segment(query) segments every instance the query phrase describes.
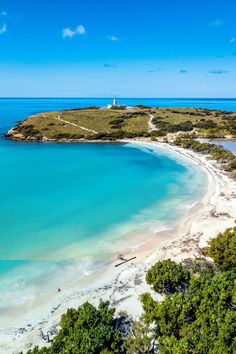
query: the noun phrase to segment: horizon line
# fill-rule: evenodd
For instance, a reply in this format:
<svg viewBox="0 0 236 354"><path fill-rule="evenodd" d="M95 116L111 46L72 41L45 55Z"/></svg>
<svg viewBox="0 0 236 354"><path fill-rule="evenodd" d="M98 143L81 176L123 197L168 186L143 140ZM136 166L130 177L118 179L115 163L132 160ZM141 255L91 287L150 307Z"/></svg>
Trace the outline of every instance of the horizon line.
<svg viewBox="0 0 236 354"><path fill-rule="evenodd" d="M30 96L32 97L26 96L8 96L4 97L0 97L0 99L113 99L114 97L118 99L131 99L129 100L136 99L170 99L183 100L181 99L190 100L200 100L198 99L207 100L236 100L236 97L119 97L115 96L105 97L100 97L90 96L92 97L87 96L83 97L84 96L79 97L75 96L68 97L58 96L52 97L54 96Z"/></svg>

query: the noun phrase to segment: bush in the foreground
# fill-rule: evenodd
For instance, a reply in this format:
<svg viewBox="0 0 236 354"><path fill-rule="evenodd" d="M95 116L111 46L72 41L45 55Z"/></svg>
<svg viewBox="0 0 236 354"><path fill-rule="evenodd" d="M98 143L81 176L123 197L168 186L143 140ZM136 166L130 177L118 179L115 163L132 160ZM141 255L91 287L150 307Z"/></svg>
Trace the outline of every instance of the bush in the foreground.
<svg viewBox="0 0 236 354"><path fill-rule="evenodd" d="M155 302L149 294L143 294L142 299L145 312L144 319L144 323L149 324L156 336L160 354L231 354L236 352L236 311L235 313L236 300L235 296L236 290L236 277L234 272L218 272L213 276L207 272L204 274L192 276L186 292L178 292L173 295L167 295L164 301L160 303Z"/></svg>
<svg viewBox="0 0 236 354"><path fill-rule="evenodd" d="M218 267L223 270L229 270L235 268L236 268L236 227L228 229L223 233L220 233L217 237L210 242L210 246L208 250L209 257L210 256L211 256Z"/></svg>
<svg viewBox="0 0 236 354"><path fill-rule="evenodd" d="M148 324L143 323L143 321L137 321L139 322L134 322L132 328L132 336L128 336L126 339L125 344L126 354L135 354L156 353L155 349L156 345L156 338L155 334Z"/></svg>
<svg viewBox="0 0 236 354"><path fill-rule="evenodd" d="M172 293L178 290L183 290L188 282L190 275L188 271L184 269L181 264L177 264L169 259L168 260L162 261L157 262L154 266L151 267L147 273L146 278L147 283L153 286L153 288L156 292L163 293Z"/></svg>
<svg viewBox="0 0 236 354"><path fill-rule="evenodd" d="M218 270L206 265L200 263L196 260L192 266L192 274L185 292L178 291L173 295L167 295L163 302L158 303L152 298L150 294L143 294L141 298L144 310L143 322L143 326L148 326L152 329L155 340L158 344L158 352L161 354L227 354L236 353L236 270L236 228L231 228L218 235L216 239L212 240L208 252L212 257L219 268Z"/></svg>
<svg viewBox="0 0 236 354"><path fill-rule="evenodd" d="M109 302L101 302L97 308L87 302L77 309L70 309L62 316L60 324L60 330L54 339L50 347L39 349L37 347L31 351L28 351L28 354L45 354L66 353L70 354L87 353L96 354L107 353L123 353L121 337L115 324L114 317L115 309L109 307Z"/></svg>

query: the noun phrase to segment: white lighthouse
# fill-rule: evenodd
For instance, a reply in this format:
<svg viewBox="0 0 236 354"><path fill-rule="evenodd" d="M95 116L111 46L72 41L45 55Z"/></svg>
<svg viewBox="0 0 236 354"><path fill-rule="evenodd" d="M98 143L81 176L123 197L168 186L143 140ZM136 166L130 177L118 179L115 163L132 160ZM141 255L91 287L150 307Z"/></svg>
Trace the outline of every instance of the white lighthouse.
<svg viewBox="0 0 236 354"><path fill-rule="evenodd" d="M114 98L111 105L110 103L107 107L109 109L119 106L117 104L117 100L118 99Z"/></svg>
<svg viewBox="0 0 236 354"><path fill-rule="evenodd" d="M108 104L107 107L109 109L115 108L116 109L126 109L126 105L120 105L117 103L117 99L115 97L112 101L112 104Z"/></svg>

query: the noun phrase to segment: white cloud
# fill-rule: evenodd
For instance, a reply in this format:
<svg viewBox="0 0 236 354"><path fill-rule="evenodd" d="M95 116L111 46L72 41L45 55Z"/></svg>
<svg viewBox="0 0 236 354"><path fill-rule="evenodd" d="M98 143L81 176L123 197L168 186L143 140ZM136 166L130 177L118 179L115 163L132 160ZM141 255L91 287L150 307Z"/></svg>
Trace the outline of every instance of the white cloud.
<svg viewBox="0 0 236 354"><path fill-rule="evenodd" d="M108 35L107 38L108 40L113 41L117 41L120 39L116 36L112 35Z"/></svg>
<svg viewBox="0 0 236 354"><path fill-rule="evenodd" d="M84 26L83 25L79 25L76 30L77 32L77 33L81 34L85 34L86 32L86 30Z"/></svg>
<svg viewBox="0 0 236 354"><path fill-rule="evenodd" d="M235 37L231 37L229 40L229 44L232 44L236 42L236 38Z"/></svg>
<svg viewBox="0 0 236 354"><path fill-rule="evenodd" d="M4 34L3 33L7 32L7 25L4 23L0 28L0 34Z"/></svg>
<svg viewBox="0 0 236 354"><path fill-rule="evenodd" d="M209 23L209 26L214 27L220 27L224 25L224 22L222 20L218 19L215 20Z"/></svg>
<svg viewBox="0 0 236 354"><path fill-rule="evenodd" d="M71 28L66 28L62 30L62 37L65 38L71 38L78 34L81 35L82 35L86 33L86 30L84 26L82 25L78 25L75 30L69 29Z"/></svg>
<svg viewBox="0 0 236 354"><path fill-rule="evenodd" d="M7 16L7 12L3 10L1 11L0 12L0 16L6 17Z"/></svg>

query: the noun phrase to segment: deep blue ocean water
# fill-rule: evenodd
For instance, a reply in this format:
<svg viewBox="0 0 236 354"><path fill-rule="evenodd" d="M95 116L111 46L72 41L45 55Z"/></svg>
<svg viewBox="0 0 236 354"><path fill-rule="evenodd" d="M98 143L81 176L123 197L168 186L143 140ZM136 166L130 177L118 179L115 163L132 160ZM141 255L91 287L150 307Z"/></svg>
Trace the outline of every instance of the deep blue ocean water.
<svg viewBox="0 0 236 354"><path fill-rule="evenodd" d="M183 214L184 208L197 200L203 191L204 176L195 166L181 162L162 154L157 154L125 144L60 144L20 143L8 141L2 137L0 143L0 305L2 309L17 301L22 302L30 296L37 296L38 287L56 287L58 283L48 281L54 270L61 266L80 266L81 274L84 270L83 260L92 255L95 259L116 251L112 246L115 241L125 234L145 226L158 225L169 226ZM90 106L106 106L112 99L0 99L0 133L3 134L20 120L39 112ZM138 104L162 107L198 107L236 111L236 100L142 99L121 99L117 102L130 106Z"/></svg>

